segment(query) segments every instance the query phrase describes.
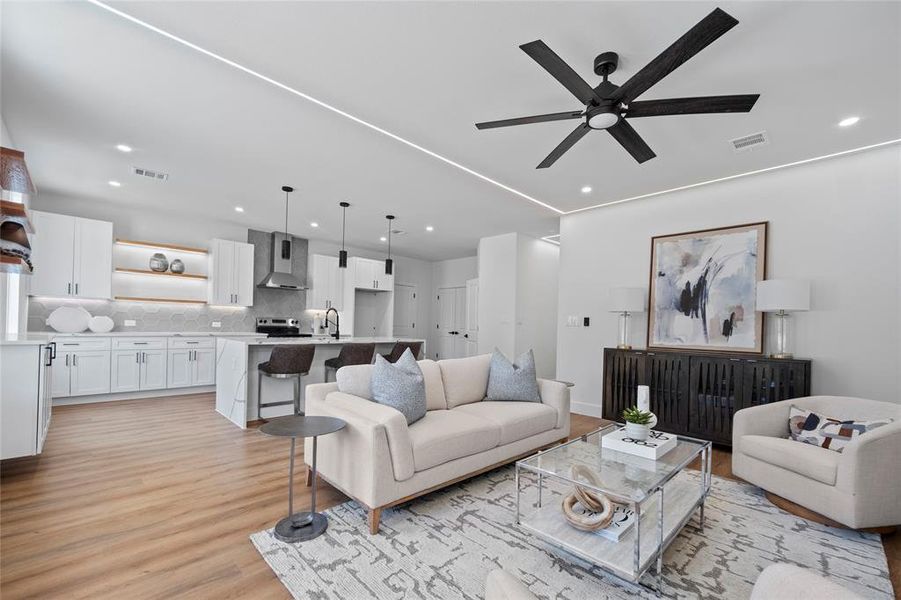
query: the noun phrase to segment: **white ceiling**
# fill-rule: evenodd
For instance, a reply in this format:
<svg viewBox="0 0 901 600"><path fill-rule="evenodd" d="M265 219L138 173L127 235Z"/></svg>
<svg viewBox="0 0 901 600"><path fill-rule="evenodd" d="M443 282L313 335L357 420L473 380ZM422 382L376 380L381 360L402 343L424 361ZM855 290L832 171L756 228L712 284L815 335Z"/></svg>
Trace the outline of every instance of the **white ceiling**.
<svg viewBox="0 0 901 600"><path fill-rule="evenodd" d="M598 2L116 2L116 8L345 111L564 211L901 138L901 2ZM348 215L348 243L376 248L389 211L408 234L396 239L397 252L434 260L472 254L479 237L513 230L538 236L556 231L558 214L352 121L85 2L4 2L2 6L2 114L16 145L25 150L38 187L60 193L277 229L283 217L281 184L295 185L292 233L334 239L340 235L340 199L354 204ZM549 170L533 169L575 126L569 121L477 132L474 122L581 108L571 95L517 47L540 37L591 83L597 83L591 69L594 55L612 49L622 56L613 83L622 83L717 5L736 17L741 23L640 98L757 93L762 95L751 114L635 118L632 123L659 156L640 166L603 131L587 136ZM769 132L771 145L734 155L727 140L762 130ZM143 181L128 173L132 164L171 173L169 182ZM853 113L862 119L854 128L839 128L836 121ZM115 151L117 142L136 147L130 156ZM589 196L579 193L584 184L595 188ZM108 187L110 178L124 183L119 189Z"/></svg>

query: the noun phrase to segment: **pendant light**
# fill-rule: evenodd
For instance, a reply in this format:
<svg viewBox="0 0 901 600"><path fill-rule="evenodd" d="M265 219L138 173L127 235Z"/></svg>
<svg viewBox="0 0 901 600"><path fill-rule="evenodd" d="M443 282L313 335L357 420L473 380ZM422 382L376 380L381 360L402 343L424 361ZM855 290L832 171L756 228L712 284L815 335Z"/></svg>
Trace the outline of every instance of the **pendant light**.
<svg viewBox="0 0 901 600"><path fill-rule="evenodd" d="M393 215L387 215L386 218L388 221L388 233L387 237L388 247L388 254L385 263L385 274L390 275L393 273L393 261L391 258L391 233L392 222L396 216Z"/></svg>
<svg viewBox="0 0 901 600"><path fill-rule="evenodd" d="M347 268L347 252L345 248L346 213L346 208L351 205L347 202L340 202L339 204L342 208L343 212L342 219L342 246L339 252L339 268Z"/></svg>

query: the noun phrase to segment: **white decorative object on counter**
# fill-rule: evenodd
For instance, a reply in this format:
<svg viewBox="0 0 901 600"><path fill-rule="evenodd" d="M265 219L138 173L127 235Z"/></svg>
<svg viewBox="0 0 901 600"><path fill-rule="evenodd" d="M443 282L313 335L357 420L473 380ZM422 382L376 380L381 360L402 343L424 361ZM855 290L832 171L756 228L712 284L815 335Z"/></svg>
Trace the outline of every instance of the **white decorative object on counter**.
<svg viewBox="0 0 901 600"><path fill-rule="evenodd" d="M89 328L89 323L92 317L88 311L81 307L65 306L61 306L54 310L46 320L46 324L56 331L63 333L79 333L84 331Z"/></svg>
<svg viewBox="0 0 901 600"><path fill-rule="evenodd" d="M114 327L114 322L109 316L92 316L88 325L90 330L95 333L109 333Z"/></svg>
<svg viewBox="0 0 901 600"><path fill-rule="evenodd" d="M626 428L624 427L602 437L601 440L603 448L626 453L654 460L658 459L677 446L677 435L651 430L649 436L646 440L638 440L630 436Z"/></svg>

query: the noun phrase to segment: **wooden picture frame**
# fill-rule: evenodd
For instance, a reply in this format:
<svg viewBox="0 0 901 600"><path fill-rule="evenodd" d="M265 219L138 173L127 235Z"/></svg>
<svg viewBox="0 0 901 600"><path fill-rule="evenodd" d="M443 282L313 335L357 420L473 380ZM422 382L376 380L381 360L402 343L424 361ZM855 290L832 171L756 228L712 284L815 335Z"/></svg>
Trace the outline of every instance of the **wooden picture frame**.
<svg viewBox="0 0 901 600"><path fill-rule="evenodd" d="M699 230L652 237L650 258L647 345L648 349L672 349L762 354L764 347L764 316L756 308L756 287L766 276L766 262L768 221Z"/></svg>

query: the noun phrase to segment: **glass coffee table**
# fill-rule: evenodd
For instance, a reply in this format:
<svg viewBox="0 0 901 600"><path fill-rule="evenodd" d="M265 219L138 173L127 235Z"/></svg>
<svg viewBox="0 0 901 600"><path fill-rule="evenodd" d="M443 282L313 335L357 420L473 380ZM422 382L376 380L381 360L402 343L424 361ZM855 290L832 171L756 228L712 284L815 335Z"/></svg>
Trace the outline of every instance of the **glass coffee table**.
<svg viewBox="0 0 901 600"><path fill-rule="evenodd" d="M516 462L516 523L546 541L631 583L637 583L652 566L656 567L656 592L661 590L663 552L697 510L701 529L704 522L704 503L711 484L711 442L677 435L677 446L656 460L641 457L601 447L602 437L617 430L621 425L611 424L564 444ZM635 522L615 541L603 537L600 533L583 531L572 526L564 517L561 505L576 483L583 488L602 493L612 501L635 513ZM598 477L598 486L573 478L573 466L586 467ZM695 478L683 472L688 465L699 458L701 471ZM522 484L525 477L537 481L532 494Z"/></svg>

